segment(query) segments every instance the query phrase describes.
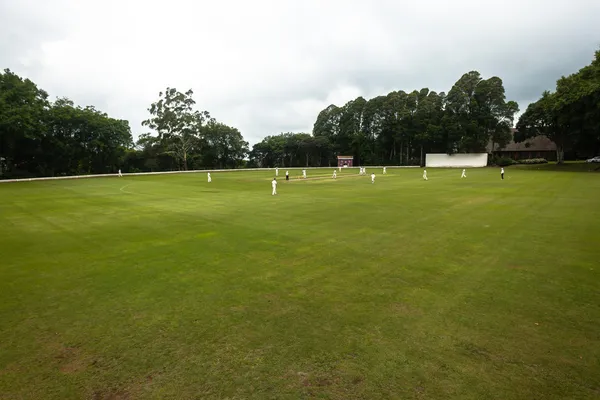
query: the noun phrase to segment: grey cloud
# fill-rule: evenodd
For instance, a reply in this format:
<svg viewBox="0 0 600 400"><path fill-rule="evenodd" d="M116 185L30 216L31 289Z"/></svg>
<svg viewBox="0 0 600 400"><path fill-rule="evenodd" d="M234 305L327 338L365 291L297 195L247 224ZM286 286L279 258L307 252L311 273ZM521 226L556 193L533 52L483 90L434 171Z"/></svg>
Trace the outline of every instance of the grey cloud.
<svg viewBox="0 0 600 400"><path fill-rule="evenodd" d="M86 2L71 0L24 0L16 1L0 0L0 68L8 67L32 79L54 96L68 96L81 105L92 104L115 117L129 119L135 136L146 131L139 123L148 116L146 109L166 86L194 89L199 108L208 110L218 119L239 129L251 144L265 136L288 131L310 131L319 111L333 101L340 106L360 94L367 99L396 90L410 91L424 87L447 92L463 73L477 69L485 78L495 75L503 79L508 99L518 101L522 111L546 89L553 89L557 79L588 64L600 45L600 25L595 21L600 13L600 2L591 0L555 1L532 0L489 2L463 0L418 2L333 0L325 2L314 0L282 1L258 0L252 3L229 1L223 6L205 3L198 12L205 22L194 25L195 1L175 0L164 5L133 0L107 0L108 5L89 10ZM50 61L42 49L45 44L60 40L67 44L78 42ZM108 32L103 30L104 19L110 25L112 14L111 7L119 7L119 17Z"/></svg>

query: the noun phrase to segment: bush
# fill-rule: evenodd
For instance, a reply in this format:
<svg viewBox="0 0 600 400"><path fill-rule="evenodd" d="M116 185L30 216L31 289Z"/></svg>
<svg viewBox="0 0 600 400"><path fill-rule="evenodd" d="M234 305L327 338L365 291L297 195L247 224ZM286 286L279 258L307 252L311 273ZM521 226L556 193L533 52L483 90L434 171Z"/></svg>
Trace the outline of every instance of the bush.
<svg viewBox="0 0 600 400"><path fill-rule="evenodd" d="M495 159L494 162L495 165L503 167L512 165L517 164L517 162L510 158L501 158L499 157Z"/></svg>
<svg viewBox="0 0 600 400"><path fill-rule="evenodd" d="M544 164L549 162L546 159L542 158L535 158L533 159L529 159L519 160L519 164Z"/></svg>

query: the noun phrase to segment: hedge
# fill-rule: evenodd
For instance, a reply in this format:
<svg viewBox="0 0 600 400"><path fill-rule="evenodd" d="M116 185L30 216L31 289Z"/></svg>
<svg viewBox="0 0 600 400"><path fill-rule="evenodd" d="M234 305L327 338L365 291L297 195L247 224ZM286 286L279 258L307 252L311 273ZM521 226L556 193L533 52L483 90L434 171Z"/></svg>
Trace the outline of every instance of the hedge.
<svg viewBox="0 0 600 400"><path fill-rule="evenodd" d="M549 162L546 159L542 158L533 158L535 159L530 159L518 160L518 163L521 164L544 164Z"/></svg>

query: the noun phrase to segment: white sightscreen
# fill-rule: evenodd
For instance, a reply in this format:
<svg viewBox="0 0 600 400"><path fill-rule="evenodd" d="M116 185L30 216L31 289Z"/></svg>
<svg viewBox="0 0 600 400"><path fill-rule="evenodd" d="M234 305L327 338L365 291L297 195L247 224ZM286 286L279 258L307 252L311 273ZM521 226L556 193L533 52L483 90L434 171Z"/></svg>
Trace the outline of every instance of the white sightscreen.
<svg viewBox="0 0 600 400"><path fill-rule="evenodd" d="M475 154L455 154L451 155L445 154L426 154L426 166L429 167L483 167L487 166L488 153Z"/></svg>

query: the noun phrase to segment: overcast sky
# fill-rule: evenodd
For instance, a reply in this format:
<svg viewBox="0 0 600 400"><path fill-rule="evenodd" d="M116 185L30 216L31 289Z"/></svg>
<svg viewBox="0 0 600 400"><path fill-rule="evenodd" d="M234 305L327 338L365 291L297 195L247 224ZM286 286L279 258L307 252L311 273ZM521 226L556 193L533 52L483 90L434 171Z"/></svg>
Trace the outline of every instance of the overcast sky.
<svg viewBox="0 0 600 400"><path fill-rule="evenodd" d="M52 99L65 95L81 105L94 105L114 117L130 120L134 137L148 130L139 123L148 116L147 108L167 86L184 91L192 87L199 109L208 111L221 122L237 127L252 145L265 136L289 131L310 132L319 111L332 103L340 105L361 95L368 98L401 89L407 91L424 87L447 92L458 78L467 71L477 70L486 78L496 75L504 80L508 100L517 100L522 110L546 89L553 89L556 79L589 64L600 45L600 0L472 0L423 0L419 1L381 0L218 0L0 0L0 69L9 68L20 75L31 79L48 92Z"/></svg>

